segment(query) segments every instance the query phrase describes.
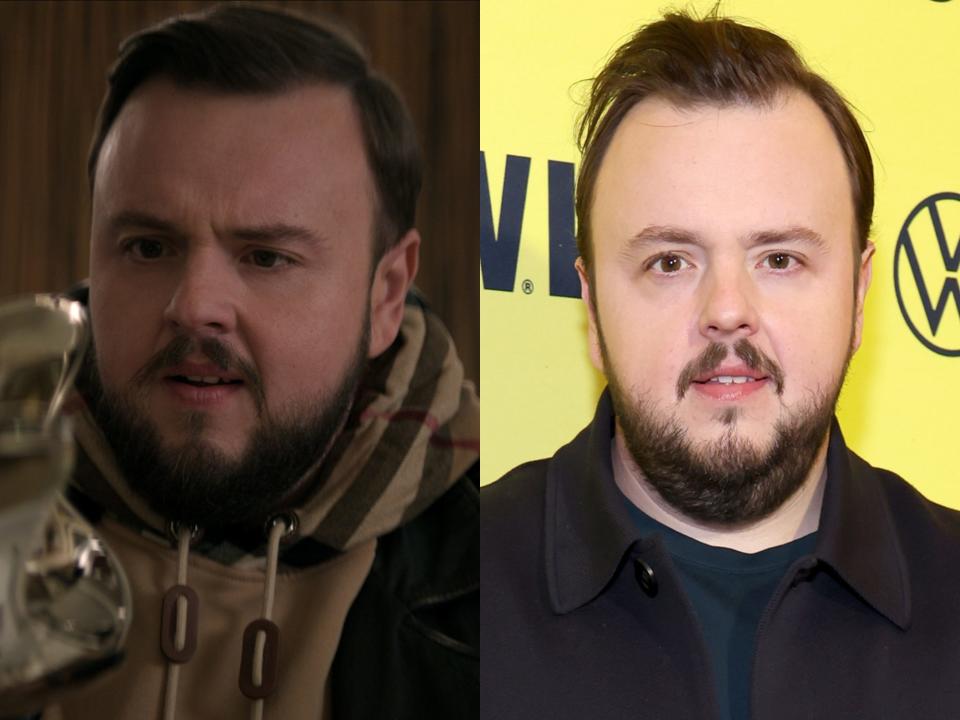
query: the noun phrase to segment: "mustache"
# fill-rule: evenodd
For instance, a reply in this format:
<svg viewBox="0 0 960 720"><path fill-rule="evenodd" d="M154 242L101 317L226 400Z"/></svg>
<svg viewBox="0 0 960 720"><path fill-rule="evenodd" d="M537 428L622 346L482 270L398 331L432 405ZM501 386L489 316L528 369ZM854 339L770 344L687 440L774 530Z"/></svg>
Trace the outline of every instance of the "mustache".
<svg viewBox="0 0 960 720"><path fill-rule="evenodd" d="M679 376L676 387L678 400L682 399L696 377L716 369L728 355L731 348L724 344L715 342L711 342L700 354L686 365ZM777 363L746 339L742 338L733 345L732 349L735 355L751 369L760 371L769 377L774 381L777 394L782 394L784 385L784 378L783 371Z"/></svg>
<svg viewBox="0 0 960 720"><path fill-rule="evenodd" d="M161 375L165 369L180 364L190 355L197 352L202 354L222 371L234 371L242 377L244 383L251 391L258 414L262 414L265 407L265 393L262 380L254 365L236 352L229 344L212 337L198 339L178 334L172 341L152 356L137 372L131 380L135 388L144 388L153 379Z"/></svg>

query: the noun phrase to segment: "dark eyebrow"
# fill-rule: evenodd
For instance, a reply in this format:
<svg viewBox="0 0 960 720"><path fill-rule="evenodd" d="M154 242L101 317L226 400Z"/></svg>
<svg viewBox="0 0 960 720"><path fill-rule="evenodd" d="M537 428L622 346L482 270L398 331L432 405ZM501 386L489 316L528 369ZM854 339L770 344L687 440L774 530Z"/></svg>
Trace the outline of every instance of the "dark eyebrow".
<svg viewBox="0 0 960 720"><path fill-rule="evenodd" d="M642 249L646 245L656 243L679 244L702 246L702 241L696 233L673 226L650 225L646 227L628 240L622 252L628 253ZM820 234L809 228L801 226L794 226L785 229L756 231L746 237L748 247L795 243L807 244L821 250L828 247Z"/></svg>
<svg viewBox="0 0 960 720"><path fill-rule="evenodd" d="M111 230L115 233L122 229L132 227L154 230L179 237L184 235L181 229L173 223L165 220L146 212L131 210L126 210L111 217L108 224Z"/></svg>
<svg viewBox="0 0 960 720"><path fill-rule="evenodd" d="M281 223L268 223L266 224L235 228L228 232L231 238L248 242L274 242L297 241L311 243L320 243L323 239L305 227ZM109 224L114 233L124 228L134 227L158 231L180 238L186 237L187 233L175 223L165 220L147 212L131 210L118 213L110 219Z"/></svg>
<svg viewBox="0 0 960 720"><path fill-rule="evenodd" d="M646 245L659 242L663 243L697 245L702 244L698 235L687 230L673 226L649 225L629 239L621 251L623 253L628 253L640 250Z"/></svg>
<svg viewBox="0 0 960 720"><path fill-rule="evenodd" d="M230 233L231 237L250 242L276 242L295 241L304 242L312 244L322 242L323 238L318 236L307 228L283 223L272 223L268 224L234 229Z"/></svg>
<svg viewBox="0 0 960 720"><path fill-rule="evenodd" d="M748 243L750 247L795 243L807 244L821 250L826 248L827 246L821 235L813 230L802 226L796 226L781 230L773 230L759 231L748 235Z"/></svg>

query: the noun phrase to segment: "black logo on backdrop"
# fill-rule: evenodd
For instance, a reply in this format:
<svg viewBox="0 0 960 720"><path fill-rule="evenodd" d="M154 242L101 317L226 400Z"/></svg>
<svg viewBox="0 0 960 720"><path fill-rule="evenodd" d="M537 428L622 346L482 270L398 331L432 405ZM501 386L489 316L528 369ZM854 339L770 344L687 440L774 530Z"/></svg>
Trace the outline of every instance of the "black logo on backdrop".
<svg viewBox="0 0 960 720"><path fill-rule="evenodd" d="M901 312L908 326L920 342L934 352L948 356L960 356L960 340L938 340L937 335L945 314L955 314L960 323L960 282L957 277L960 266L960 227L944 225L943 217L960 218L960 193L941 192L924 199L910 212L899 233L894 262L894 279L897 298ZM940 262L928 260L923 266L918 258L917 246L921 243L936 242L935 256ZM911 316L904 300L904 292L915 292L919 298L923 313L916 312ZM901 282L909 286L901 288Z"/></svg>
<svg viewBox="0 0 960 720"><path fill-rule="evenodd" d="M516 275L531 165L531 157L507 155L506 160L499 217L495 224L492 209L491 193L485 154L480 152L480 248L483 289L489 290L513 292L516 284ZM580 298L580 286L574 263L577 256L574 208L574 167L572 163L549 160L547 164L549 267L549 295L557 297ZM523 279L520 284L523 294L530 295L536 290L531 279Z"/></svg>

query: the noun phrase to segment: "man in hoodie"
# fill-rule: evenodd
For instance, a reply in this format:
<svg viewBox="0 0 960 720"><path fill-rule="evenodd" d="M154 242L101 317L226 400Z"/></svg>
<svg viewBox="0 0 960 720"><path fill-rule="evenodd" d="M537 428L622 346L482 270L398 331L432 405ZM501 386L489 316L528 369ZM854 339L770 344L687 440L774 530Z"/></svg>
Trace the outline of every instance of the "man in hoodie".
<svg viewBox="0 0 960 720"><path fill-rule="evenodd" d="M444 327L409 290L417 269L420 238L413 224L421 168L415 134L403 102L349 39L335 31L271 9L229 5L171 20L129 38L121 48L101 109L88 163L93 201L89 297L94 342L78 385L84 406L74 415L80 451L72 497L118 556L131 582L135 613L122 666L63 700L58 710L68 718L251 717L476 717L478 627L477 512L478 402Z"/></svg>
<svg viewBox="0 0 960 720"><path fill-rule="evenodd" d="M960 710L960 513L929 502L898 476L872 467L848 450L833 415L848 363L861 342L864 300L871 279L873 176L869 147L849 107L831 85L807 68L789 43L772 33L719 18L672 14L637 31L596 76L581 128L583 156L577 190L580 281L588 319L590 357L609 382L590 426L549 460L525 464L485 490L482 502L482 688L486 718L626 718L797 720L804 718L955 718Z"/></svg>

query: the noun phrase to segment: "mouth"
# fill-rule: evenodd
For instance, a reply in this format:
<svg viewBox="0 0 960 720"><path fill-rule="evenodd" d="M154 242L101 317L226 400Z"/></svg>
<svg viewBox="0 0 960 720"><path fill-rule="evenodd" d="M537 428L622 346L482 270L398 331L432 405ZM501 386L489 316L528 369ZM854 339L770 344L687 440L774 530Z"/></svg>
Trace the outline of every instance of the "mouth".
<svg viewBox="0 0 960 720"><path fill-rule="evenodd" d="M199 376L173 375L164 379L175 382L182 383L196 387L213 387L221 385L228 385L243 384L243 381L239 379L234 379L217 376Z"/></svg>
<svg viewBox="0 0 960 720"><path fill-rule="evenodd" d="M727 386L732 385L742 385L748 383L760 382L767 379L766 376L755 377L751 376L745 376L722 375L715 376L705 380L694 380L693 382L701 385L710 384L715 384Z"/></svg>
<svg viewBox="0 0 960 720"><path fill-rule="evenodd" d="M196 362L186 361L177 365L168 367L163 375L164 379L200 387L239 383L243 383L243 378L239 372L208 362Z"/></svg>
<svg viewBox="0 0 960 720"><path fill-rule="evenodd" d="M174 375L164 377L162 383L166 396L173 402L175 407L190 410L214 411L224 406L233 398L238 397L246 384L241 380L212 376L195 376Z"/></svg>
<svg viewBox="0 0 960 720"><path fill-rule="evenodd" d="M742 365L737 366L723 367L703 373L692 379L691 386L699 394L716 400L729 401L736 401L744 399L767 385L770 377L761 371Z"/></svg>
<svg viewBox="0 0 960 720"><path fill-rule="evenodd" d="M177 403L195 409L199 408L210 409L236 395L245 385L244 379L237 372L222 369L213 364L188 362L168 369L162 376L162 384Z"/></svg>
<svg viewBox="0 0 960 720"><path fill-rule="evenodd" d="M769 385L777 395L782 395L784 383L783 372L775 362L743 337L736 342L732 349L725 345L713 342L684 367L677 381L676 392L678 400L682 400L689 389L698 395L719 400L739 400Z"/></svg>

